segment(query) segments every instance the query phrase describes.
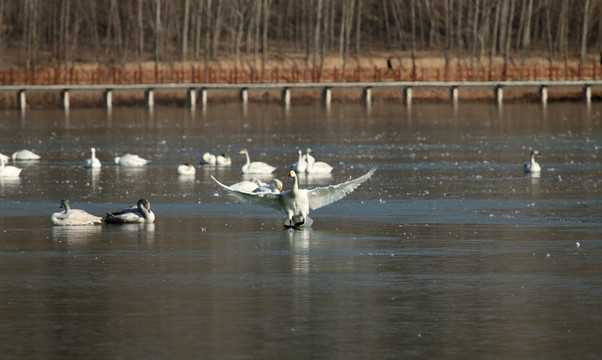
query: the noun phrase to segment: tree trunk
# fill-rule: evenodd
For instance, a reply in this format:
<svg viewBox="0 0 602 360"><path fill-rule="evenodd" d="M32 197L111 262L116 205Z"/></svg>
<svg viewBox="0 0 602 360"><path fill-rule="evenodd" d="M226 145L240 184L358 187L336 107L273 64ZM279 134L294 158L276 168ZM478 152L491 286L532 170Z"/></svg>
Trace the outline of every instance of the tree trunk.
<svg viewBox="0 0 602 360"><path fill-rule="evenodd" d="M587 52L587 46L588 28L589 14L590 10L589 8L590 4L590 0L585 0L583 10L582 31L581 42L580 63L582 66L585 65Z"/></svg>
<svg viewBox="0 0 602 360"><path fill-rule="evenodd" d="M269 12L271 5L271 0L263 0L263 5L264 9L263 14L264 18L263 25L262 48L262 74L264 74L266 69L267 61L267 51L268 29L270 12ZM261 81L264 81L263 77Z"/></svg>
<svg viewBox="0 0 602 360"><path fill-rule="evenodd" d="M340 24L339 39L339 50L338 54L339 62L339 68L343 68L344 45L344 38L346 27L346 20L348 9L348 5L347 7L348 0L345 0L342 5L342 12ZM340 81L340 76L339 79Z"/></svg>
<svg viewBox="0 0 602 360"><path fill-rule="evenodd" d="M316 69L319 50L320 36L321 25L322 17L322 10L323 2L322 0L318 0L317 10L317 15L315 23L314 38L314 48L312 66L313 69Z"/></svg>
<svg viewBox="0 0 602 360"><path fill-rule="evenodd" d="M217 6L214 26L212 43L211 56L213 58L215 58L217 51L220 32L221 20L221 14L222 0L217 0Z"/></svg>
<svg viewBox="0 0 602 360"><path fill-rule="evenodd" d="M445 10L444 8L445 16L445 30L446 28L445 35L445 68L449 67L450 63L451 47L452 32L451 17L451 9L453 5L453 0L444 0Z"/></svg>
<svg viewBox="0 0 602 360"><path fill-rule="evenodd" d="M137 0L137 25L138 47L138 61L141 62L143 58L144 54L144 34L143 11L143 5L142 7L143 0Z"/></svg>
<svg viewBox="0 0 602 360"><path fill-rule="evenodd" d="M361 26L362 4L362 0L357 0L357 6L358 6L357 10L356 27L355 32L356 36L355 47L355 53L359 55L360 51L361 39Z"/></svg>
<svg viewBox="0 0 602 360"><path fill-rule="evenodd" d="M212 4L212 0L207 0L206 16L205 27L205 38L204 55L205 67L206 73L205 71L206 78L208 75L207 71L209 68L209 56L210 44L211 32ZM208 78L205 79L208 81Z"/></svg>
<svg viewBox="0 0 602 360"><path fill-rule="evenodd" d="M197 59L199 58L201 49L201 44L202 22L203 0L198 2L196 7L195 26L195 35L194 40L195 38L194 49L194 58Z"/></svg>
<svg viewBox="0 0 602 360"><path fill-rule="evenodd" d="M548 61L550 66L552 65L552 61L554 52L552 36L551 25L550 0L543 0L545 1L544 8L545 6L546 26L546 36L548 51Z"/></svg>
<svg viewBox="0 0 602 360"><path fill-rule="evenodd" d="M506 34L506 40L504 52L504 66L507 66L509 61L510 53L511 42L512 36L511 37L512 31L512 21L515 5L515 0L511 0L510 7L508 14Z"/></svg>
<svg viewBox="0 0 602 360"><path fill-rule="evenodd" d="M474 65L474 59L476 58L477 46L479 36L478 31L478 21L480 13L480 2L481 1L477 0L475 2L475 6L472 21L472 38L471 61L471 67L475 66Z"/></svg>
<svg viewBox="0 0 602 360"><path fill-rule="evenodd" d="M463 48L462 24L463 19L462 18L462 2L458 1L457 5L456 28L456 34L457 46L456 50L457 60L457 67L459 68L462 66Z"/></svg>
<svg viewBox="0 0 602 360"><path fill-rule="evenodd" d="M527 54L528 54L530 42L531 32L531 18L532 14L533 0L528 0L525 17L526 19L526 23L523 31L522 48L522 53L521 66L525 66Z"/></svg>
<svg viewBox="0 0 602 360"><path fill-rule="evenodd" d="M503 0L502 3L500 13L500 17L499 38L497 52L502 53L505 48L506 40L506 36L508 29L508 24L507 26L508 18L508 10L509 12L508 4L509 6L508 0Z"/></svg>
<svg viewBox="0 0 602 360"><path fill-rule="evenodd" d="M162 31L161 20L161 0L155 0L155 35L154 33L155 41L155 64L157 67L160 60L161 52L160 46L161 44L161 35Z"/></svg>
<svg viewBox="0 0 602 360"><path fill-rule="evenodd" d="M187 60L188 56L188 40L189 34L190 12L190 0L184 0L184 15L181 38L181 48L182 46L181 52L182 60Z"/></svg>
<svg viewBox="0 0 602 360"><path fill-rule="evenodd" d="M255 15L255 28L254 35L255 33L254 50L254 68L257 69L258 67L259 56L260 38L260 27L262 7L262 0L256 0L255 3L256 12Z"/></svg>
<svg viewBox="0 0 602 360"><path fill-rule="evenodd" d="M416 41L416 24L415 17L416 19L415 12L415 0L411 0L410 2L411 12L410 10L411 16L411 29L412 43L411 56L412 64L412 68L414 71L416 65L415 63Z"/></svg>
<svg viewBox="0 0 602 360"><path fill-rule="evenodd" d="M345 35L344 57L342 69L343 74L344 74L349 53L351 33L353 21L355 0L349 0L348 3L349 8L347 12Z"/></svg>
<svg viewBox="0 0 602 360"><path fill-rule="evenodd" d="M392 46L392 41L390 28L389 24L389 20L388 9L387 0L382 0L383 15L385 28L385 33L387 41L387 47L389 50Z"/></svg>

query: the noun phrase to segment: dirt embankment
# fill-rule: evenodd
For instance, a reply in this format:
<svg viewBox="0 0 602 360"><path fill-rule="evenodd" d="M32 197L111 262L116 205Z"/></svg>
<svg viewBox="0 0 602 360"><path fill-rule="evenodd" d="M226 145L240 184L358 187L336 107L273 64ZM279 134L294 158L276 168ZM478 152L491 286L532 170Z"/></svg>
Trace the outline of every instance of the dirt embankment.
<svg viewBox="0 0 602 360"><path fill-rule="evenodd" d="M413 68L411 56L408 52L378 52L359 57L349 57L344 65L348 69L381 69L385 75L388 70L388 58L394 70L410 73ZM233 57L224 57L211 60L207 65L202 61L176 62L159 65L164 68L170 69L198 67L225 70L237 68L243 70L262 69L261 55L248 54L241 57L239 64L235 66ZM302 54L272 54L266 62L265 69L306 69L312 67L313 59ZM489 58L483 58L480 64L477 60L452 58L447 69L455 69L459 67L477 69L490 68L503 69L503 58L497 56L491 63ZM72 92L70 96L70 107L104 106L103 94L99 92ZM412 96L413 102L438 102L451 100L449 90L414 89ZM60 105L60 93L27 93L27 107L51 107ZM431 53L422 53L414 59L416 68L444 71L445 67L445 58ZM116 106L139 106L145 104L144 92L114 92L112 103ZM159 105L186 105L187 95L184 91L160 91L155 94L155 103ZM538 101L539 97L536 89L505 89L503 102ZM460 101L479 101L494 102L494 97L492 89L460 89L458 96ZM565 69L564 59L554 59L551 63L547 58L534 56L526 60L525 67L532 69L539 69L543 72L551 66L560 69ZM582 89L553 89L549 90L549 101L581 101L583 97ZM318 90L300 90L291 92L291 104L302 104L319 102L323 93ZM372 93L372 102L403 101L403 90L380 90L374 89ZM332 102L354 102L362 100L362 90L337 90L332 92ZM281 94L277 91L251 91L248 98L250 102L281 102ZM239 101L239 94L235 92L216 91L208 93L208 103L223 103ZM17 96L13 93L0 93L0 107L9 108L17 106ZM323 59L323 69L341 69L342 63L337 56L328 56ZM155 62L123 64L118 68L125 69L155 69ZM86 70L101 68L100 64L78 63L72 68ZM602 101L602 88L595 86L592 90L592 101ZM599 75L601 66L596 64L597 59L593 54L588 61L590 67L596 65ZM578 68L579 64L577 58L566 63L569 68ZM510 65L518 67L517 61L513 59ZM440 80L435 78L422 80Z"/></svg>

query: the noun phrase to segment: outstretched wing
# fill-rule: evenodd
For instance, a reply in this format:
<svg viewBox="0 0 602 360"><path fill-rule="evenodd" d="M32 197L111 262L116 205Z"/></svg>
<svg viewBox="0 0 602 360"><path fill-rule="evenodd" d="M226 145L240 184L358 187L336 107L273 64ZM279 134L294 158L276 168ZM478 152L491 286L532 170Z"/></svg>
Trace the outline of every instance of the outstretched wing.
<svg viewBox="0 0 602 360"><path fill-rule="evenodd" d="M255 193L238 190L232 188L219 182L219 181L212 176L211 177L218 185L224 189L229 193L235 196L244 201L253 203L280 211L283 207L282 202L282 198L281 194L263 192Z"/></svg>
<svg viewBox="0 0 602 360"><path fill-rule="evenodd" d="M309 204L310 208L314 210L332 203L341 199L353 191L361 184L372 176L376 169L376 167L364 175L358 178L344 182L339 184L316 188L308 191Z"/></svg>

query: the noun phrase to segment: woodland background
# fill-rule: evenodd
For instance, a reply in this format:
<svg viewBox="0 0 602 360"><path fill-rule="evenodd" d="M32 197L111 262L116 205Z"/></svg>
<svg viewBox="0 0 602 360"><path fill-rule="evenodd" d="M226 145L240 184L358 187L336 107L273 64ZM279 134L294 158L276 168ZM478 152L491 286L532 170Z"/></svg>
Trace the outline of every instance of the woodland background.
<svg viewBox="0 0 602 360"><path fill-rule="evenodd" d="M474 67L498 64L518 66L534 58L556 65L578 62L583 65L601 61L602 37L602 0L305 0L301 1L277 0L0 0L0 69L53 67L61 69L87 63L95 66L118 67L141 63L170 64L186 61L196 62L205 66L220 66L266 68L293 55L307 68L337 66L344 69L352 59L363 58L385 59L390 56L412 63L426 57L437 58L442 66L460 65ZM219 59L227 59L226 65L220 64Z"/></svg>

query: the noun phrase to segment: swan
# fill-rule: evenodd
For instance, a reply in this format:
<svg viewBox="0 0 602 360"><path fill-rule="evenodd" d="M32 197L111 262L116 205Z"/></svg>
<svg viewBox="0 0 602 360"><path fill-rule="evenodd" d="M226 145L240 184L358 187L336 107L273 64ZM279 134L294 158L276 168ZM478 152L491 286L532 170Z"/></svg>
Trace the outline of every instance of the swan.
<svg viewBox="0 0 602 360"><path fill-rule="evenodd" d="M91 157L86 159L84 162L83 167L86 168L92 168L97 169L101 168L101 163L98 158L95 157L96 150L93 146L90 150L91 152Z"/></svg>
<svg viewBox="0 0 602 360"><path fill-rule="evenodd" d="M51 215L51 221L53 225L58 226L76 226L87 225L102 224L102 217L94 216L83 210L75 209L70 208L68 200L61 200L60 208L64 208L64 211L56 212Z"/></svg>
<svg viewBox="0 0 602 360"><path fill-rule="evenodd" d="M105 219L105 223L153 223L155 219L155 215L150 209L150 202L145 199L139 199L136 205L111 213L107 213Z"/></svg>
<svg viewBox="0 0 602 360"><path fill-rule="evenodd" d="M231 188L238 191L248 192L252 192L260 186L262 186L267 185L260 180L254 178L250 180L246 180L230 185L230 189Z"/></svg>
<svg viewBox="0 0 602 360"><path fill-rule="evenodd" d="M0 177L18 177L23 169L19 168L15 167L16 166L5 165L5 159L0 157Z"/></svg>
<svg viewBox="0 0 602 360"><path fill-rule="evenodd" d="M177 173L180 175L194 175L196 172L196 168L188 163L183 163L185 164L182 164L177 167Z"/></svg>
<svg viewBox="0 0 602 360"><path fill-rule="evenodd" d="M277 179L271 179L269 183L264 185L260 186L253 190L254 193L263 193L267 192L274 193L279 193L282 191L283 185L281 181Z"/></svg>
<svg viewBox="0 0 602 360"><path fill-rule="evenodd" d="M230 157L224 153L221 153L223 154L217 156L216 159L216 164L219 166L230 166L232 163L232 161Z"/></svg>
<svg viewBox="0 0 602 360"><path fill-rule="evenodd" d="M146 165L149 161L149 160L144 159L137 155L129 154L129 153L120 157L115 157L114 162L118 165L126 167L142 167Z"/></svg>
<svg viewBox="0 0 602 360"><path fill-rule="evenodd" d="M14 152L12 155L12 159L13 161L18 160L37 160L41 158L42 157L38 155L29 150L25 149Z"/></svg>
<svg viewBox="0 0 602 360"><path fill-rule="evenodd" d="M283 210L286 214L287 218L283 226L289 228L296 228L305 224L311 225L312 221L308 216L310 209L315 210L341 199L355 189L361 184L372 176L376 169L374 168L362 176L339 184L311 189L299 189L297 174L291 170L289 174L293 181L292 188L280 193L252 193L235 190L221 183L212 176L212 179L220 186L232 194L243 200L253 202L259 205L270 207L276 210Z"/></svg>
<svg viewBox="0 0 602 360"><path fill-rule="evenodd" d="M525 173L538 173L542 170L541 169L540 165L535 161L535 156L541 154L536 150L532 150L531 153L530 161L524 164L523 169Z"/></svg>
<svg viewBox="0 0 602 360"><path fill-rule="evenodd" d="M0 154L0 159L4 160L5 163L9 161L10 159L10 157L1 153Z"/></svg>
<svg viewBox="0 0 602 360"><path fill-rule="evenodd" d="M308 164L314 163L315 162L315 158L309 154L313 151L309 148L306 149L306 153L303 157L307 163Z"/></svg>
<svg viewBox="0 0 602 360"><path fill-rule="evenodd" d="M307 149L307 156L306 154L307 163L306 172L309 174L328 174L332 172L333 167L326 163L321 161L316 162L314 158L310 155L311 151L311 149Z"/></svg>
<svg viewBox="0 0 602 360"><path fill-rule="evenodd" d="M305 173L306 172L307 164L306 157L303 156L301 150L298 150L298 161L291 166L291 170L292 170L299 174L301 173Z"/></svg>
<svg viewBox="0 0 602 360"><path fill-rule="evenodd" d="M269 174L273 172L276 168L264 162L251 162L247 149L240 150L240 154L244 154L246 157L246 164L242 168L242 173L253 174Z"/></svg>
<svg viewBox="0 0 602 360"><path fill-rule="evenodd" d="M217 163L217 157L214 155L208 152L205 152L202 156L200 163L203 165L216 165Z"/></svg>

